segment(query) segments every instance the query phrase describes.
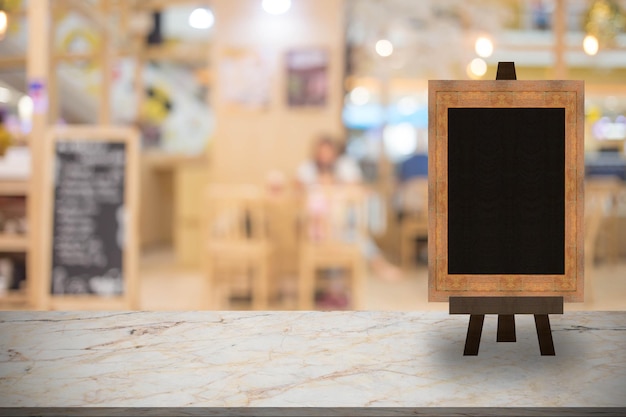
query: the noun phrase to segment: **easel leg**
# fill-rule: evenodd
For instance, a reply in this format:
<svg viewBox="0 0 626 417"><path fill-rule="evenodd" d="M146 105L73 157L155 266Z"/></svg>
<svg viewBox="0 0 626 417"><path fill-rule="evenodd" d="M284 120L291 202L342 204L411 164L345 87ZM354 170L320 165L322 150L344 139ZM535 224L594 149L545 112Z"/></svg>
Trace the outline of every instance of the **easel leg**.
<svg viewBox="0 0 626 417"><path fill-rule="evenodd" d="M465 348L464 352L464 356L474 356L478 355L479 348L481 336L484 320L484 315L477 315L471 314L470 318L466 340Z"/></svg>
<svg viewBox="0 0 626 417"><path fill-rule="evenodd" d="M554 356L555 354L554 346L551 331L550 325L549 318L547 314L535 314L534 316L540 349L541 355L544 356Z"/></svg>
<svg viewBox="0 0 626 417"><path fill-rule="evenodd" d="M498 317L497 342L516 342L515 319L515 315L503 314L499 314Z"/></svg>

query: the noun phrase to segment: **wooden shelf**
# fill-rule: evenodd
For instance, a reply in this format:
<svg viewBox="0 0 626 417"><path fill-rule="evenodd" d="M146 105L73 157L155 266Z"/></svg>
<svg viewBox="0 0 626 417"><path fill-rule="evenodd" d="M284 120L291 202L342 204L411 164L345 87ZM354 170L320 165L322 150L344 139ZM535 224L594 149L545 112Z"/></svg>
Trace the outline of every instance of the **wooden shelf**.
<svg viewBox="0 0 626 417"><path fill-rule="evenodd" d="M182 166L187 166L191 164L198 164L205 167L208 161L206 153L201 153L197 155L189 155L177 153L170 153L158 150L150 150L145 152L141 155L142 161L148 165L152 169L156 171L171 171L176 168Z"/></svg>
<svg viewBox="0 0 626 417"><path fill-rule="evenodd" d="M26 235L12 234L0 234L0 252L24 252L28 251L28 239Z"/></svg>
<svg viewBox="0 0 626 417"><path fill-rule="evenodd" d="M0 179L0 196L27 196L29 189L29 182L26 180L4 180Z"/></svg>
<svg viewBox="0 0 626 417"><path fill-rule="evenodd" d="M28 297L26 291L22 290L9 290L3 293L0 293L0 304L20 304L28 302Z"/></svg>

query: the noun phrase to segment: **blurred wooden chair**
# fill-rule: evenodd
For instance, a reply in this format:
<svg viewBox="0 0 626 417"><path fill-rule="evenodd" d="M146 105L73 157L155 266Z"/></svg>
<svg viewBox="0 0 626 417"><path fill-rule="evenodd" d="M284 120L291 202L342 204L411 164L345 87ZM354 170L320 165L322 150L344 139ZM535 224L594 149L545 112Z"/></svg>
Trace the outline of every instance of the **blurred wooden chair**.
<svg viewBox="0 0 626 417"><path fill-rule="evenodd" d="M590 262L595 262L600 256L611 262L616 262L619 256L619 237L617 225L617 201L622 190L622 183L619 178L607 176L608 177L596 177L588 178L585 183L585 228L589 238L585 237L585 250L589 249ZM589 222L589 228L586 227Z"/></svg>
<svg viewBox="0 0 626 417"><path fill-rule="evenodd" d="M298 198L291 191L278 195L268 193L267 202L268 236L272 244L271 263L270 298L282 306L291 309L296 308L297 298L297 285L299 250L299 234L298 217L300 206Z"/></svg>
<svg viewBox="0 0 626 417"><path fill-rule="evenodd" d="M264 194L261 188L250 185L211 185L206 189L205 218L204 222L206 254L204 261L210 294L211 308L222 308L224 295L231 296L235 280L228 277L227 271L236 271L246 277L253 275L248 284L251 288L252 308L256 310L267 310L269 285L269 261L271 250L267 229L267 218Z"/></svg>
<svg viewBox="0 0 626 417"><path fill-rule="evenodd" d="M363 293L365 284L366 260L363 251L363 238L367 236L366 201L365 190L359 187L345 186L320 186L308 191L302 202L302 217L300 237L299 309L310 310L315 307L316 273L319 269L342 268L350 270L350 303L353 309L360 309L363 305Z"/></svg>
<svg viewBox="0 0 626 417"><path fill-rule="evenodd" d="M400 186L399 191L399 202L398 206L401 216L399 223L400 257L401 264L403 268L407 269L414 266L415 262L417 249L416 240L419 238L428 238L428 180L425 178L416 178L408 181Z"/></svg>
<svg viewBox="0 0 626 417"><path fill-rule="evenodd" d="M612 218L616 199L621 189L621 183L618 178L610 177L604 178L590 178L585 181L585 201L584 224L585 238L584 243L585 257L585 297L586 301L591 301L593 297L592 272L596 262L598 244L602 234L602 230L606 225L605 221ZM609 245L615 242L605 242Z"/></svg>

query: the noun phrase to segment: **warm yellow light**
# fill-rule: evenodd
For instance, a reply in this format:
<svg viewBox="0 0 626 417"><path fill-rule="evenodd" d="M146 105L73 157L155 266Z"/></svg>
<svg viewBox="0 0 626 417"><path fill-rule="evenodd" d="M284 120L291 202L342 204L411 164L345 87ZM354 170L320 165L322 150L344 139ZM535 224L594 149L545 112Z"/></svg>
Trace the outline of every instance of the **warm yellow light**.
<svg viewBox="0 0 626 417"><path fill-rule="evenodd" d="M489 38L485 37L479 37L475 43L475 50L477 54L481 57L485 58L491 56L493 52L494 46L493 48L493 43Z"/></svg>
<svg viewBox="0 0 626 417"><path fill-rule="evenodd" d="M7 30L8 24L8 17L5 11L0 10L0 38L1 40L4 36Z"/></svg>
<svg viewBox="0 0 626 417"><path fill-rule="evenodd" d="M377 53L382 57L386 57L390 56L393 52L393 45L390 41L385 39L380 39L382 40L377 41L375 48Z"/></svg>
<svg viewBox="0 0 626 417"><path fill-rule="evenodd" d="M468 64L467 71L468 75L472 78L479 78L486 74L487 68L487 64L483 59L479 58L475 58Z"/></svg>
<svg viewBox="0 0 626 417"><path fill-rule="evenodd" d="M591 56L596 55L599 49L599 45L598 40L595 36L591 35L586 35L583 41L583 49L586 54Z"/></svg>

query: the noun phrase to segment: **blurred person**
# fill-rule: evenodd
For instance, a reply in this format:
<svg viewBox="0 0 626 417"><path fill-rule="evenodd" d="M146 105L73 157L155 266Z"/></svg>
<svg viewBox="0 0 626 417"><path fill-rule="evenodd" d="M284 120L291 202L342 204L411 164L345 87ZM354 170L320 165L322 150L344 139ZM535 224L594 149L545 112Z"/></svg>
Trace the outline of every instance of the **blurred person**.
<svg viewBox="0 0 626 417"><path fill-rule="evenodd" d="M279 170L274 169L267 172L265 180L265 188L266 202L268 209L266 213L268 221L268 234L273 246L272 260L274 293L284 302L293 305L297 305L298 289L296 272L298 268L297 258L298 252L298 211L298 200L294 198L293 190L286 174Z"/></svg>
<svg viewBox="0 0 626 417"><path fill-rule="evenodd" d="M324 193L316 191L316 186L332 186L361 187L363 176L357 162L343 154L340 146L334 139L328 136L320 136L315 142L312 149L312 159L301 164L297 172L297 179L300 185L307 193L307 209L313 222L308 232L316 239L316 233L320 233L321 229L315 227L316 222L320 223L324 221L324 216L330 215L330 206L332 202L328 201ZM356 239L361 247L362 252L369 266L375 275L386 280L396 280L401 276L398 268L388 262L383 255L380 250L369 236L357 236ZM353 237L345 236L346 240Z"/></svg>
<svg viewBox="0 0 626 417"><path fill-rule="evenodd" d="M297 176L298 182L303 186L308 187L320 184L328 185L339 184L345 185L350 184L360 184L363 179L361 171L357 163L352 159L342 154L340 147L330 136L323 135L318 138L314 144L312 150L313 158L301 164L298 169Z"/></svg>

